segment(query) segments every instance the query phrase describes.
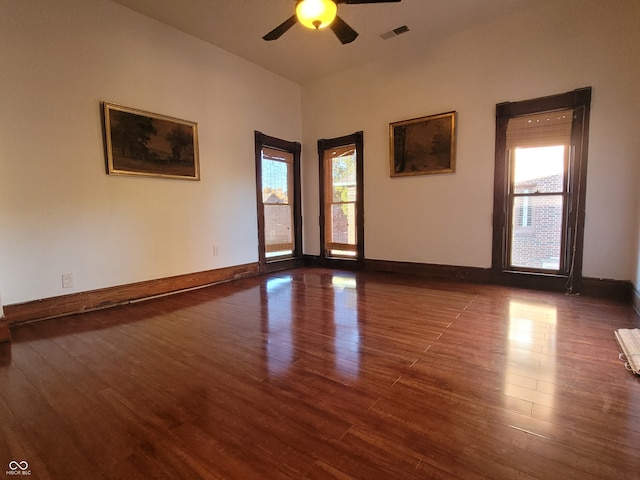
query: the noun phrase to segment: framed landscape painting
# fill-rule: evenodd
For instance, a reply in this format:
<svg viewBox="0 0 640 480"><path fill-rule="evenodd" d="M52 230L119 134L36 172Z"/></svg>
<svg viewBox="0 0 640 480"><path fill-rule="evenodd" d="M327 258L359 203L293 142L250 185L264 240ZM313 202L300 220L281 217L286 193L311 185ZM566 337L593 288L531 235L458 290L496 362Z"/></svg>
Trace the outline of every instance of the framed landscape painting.
<svg viewBox="0 0 640 480"><path fill-rule="evenodd" d="M200 180L197 124L193 122L122 106L103 101L104 126L107 172L111 175L126 175L195 180Z"/></svg>
<svg viewBox="0 0 640 480"><path fill-rule="evenodd" d="M455 172L456 111L397 122L390 124L390 177L434 174Z"/></svg>

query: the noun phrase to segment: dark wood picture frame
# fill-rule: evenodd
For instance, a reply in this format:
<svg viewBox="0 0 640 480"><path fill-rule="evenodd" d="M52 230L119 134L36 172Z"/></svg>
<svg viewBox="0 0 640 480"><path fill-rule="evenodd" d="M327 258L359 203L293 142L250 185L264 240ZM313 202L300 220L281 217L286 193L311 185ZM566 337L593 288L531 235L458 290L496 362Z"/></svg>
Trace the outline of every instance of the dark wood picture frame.
<svg viewBox="0 0 640 480"><path fill-rule="evenodd" d="M455 173L456 145L456 111L444 113L391 123L390 128L390 176L394 177L448 173Z"/></svg>
<svg viewBox="0 0 640 480"><path fill-rule="evenodd" d="M107 171L108 175L127 175L192 180L200 180L197 123L168 116L152 113L103 101L103 117Z"/></svg>

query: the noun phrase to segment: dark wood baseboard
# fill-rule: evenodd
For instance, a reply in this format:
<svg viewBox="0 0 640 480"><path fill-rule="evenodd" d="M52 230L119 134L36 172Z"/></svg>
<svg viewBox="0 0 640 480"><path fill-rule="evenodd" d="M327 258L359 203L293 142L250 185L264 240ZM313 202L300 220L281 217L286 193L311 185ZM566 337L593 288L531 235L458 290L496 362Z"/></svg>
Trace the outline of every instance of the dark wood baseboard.
<svg viewBox="0 0 640 480"><path fill-rule="evenodd" d="M261 273L269 273L298 268L304 266L304 261L303 257L298 257L282 260L278 260L267 262L260 268Z"/></svg>
<svg viewBox="0 0 640 480"><path fill-rule="evenodd" d="M372 260L368 259L364 261L364 268L369 271L377 271L391 273L398 273L416 275L435 280L454 281L458 281L472 283L491 283L490 269L486 268L445 265L390 261L386 260Z"/></svg>
<svg viewBox="0 0 640 480"><path fill-rule="evenodd" d="M351 259L328 258L320 256L305 255L303 264L306 266L311 266L331 269L355 271L363 269L364 265L364 262Z"/></svg>
<svg viewBox="0 0 640 480"><path fill-rule="evenodd" d="M489 284L500 284L513 287L562 292L565 290L566 278L558 276L549 276L542 283L537 276L515 273L497 278L493 275L490 268L429 264L383 260L365 259L361 265L365 270L404 274L417 275L434 280ZM640 294L629 281L625 281L587 277L582 279L582 289L581 294L586 296L612 299L633 305L640 315ZM324 266L332 268L341 268L337 265L324 263L321 258L312 256L305 256L305 265ZM357 267L354 261L353 266Z"/></svg>
<svg viewBox="0 0 640 480"><path fill-rule="evenodd" d="M89 291L4 306L5 317L2 319L8 327L20 323L51 318L110 307L150 297L169 294L191 289L229 281L240 278L258 275L258 263L241 265L175 276ZM2 341L2 323L0 323L0 341Z"/></svg>
<svg viewBox="0 0 640 480"><path fill-rule="evenodd" d="M567 292L568 278L567 276L555 274L538 274L529 272L517 271L492 271L490 283L512 287L553 292Z"/></svg>
<svg viewBox="0 0 640 480"><path fill-rule="evenodd" d="M634 304L634 288L632 282L619 280L586 277L582 279L583 287L581 294L586 296L613 299L632 305Z"/></svg>
<svg viewBox="0 0 640 480"><path fill-rule="evenodd" d="M631 302L634 309L637 314L640 315L640 292L635 285L631 284Z"/></svg>
<svg viewBox="0 0 640 480"><path fill-rule="evenodd" d="M8 321L5 317L1 317L3 318L0 318L0 343L6 342L10 341L10 336L9 325Z"/></svg>

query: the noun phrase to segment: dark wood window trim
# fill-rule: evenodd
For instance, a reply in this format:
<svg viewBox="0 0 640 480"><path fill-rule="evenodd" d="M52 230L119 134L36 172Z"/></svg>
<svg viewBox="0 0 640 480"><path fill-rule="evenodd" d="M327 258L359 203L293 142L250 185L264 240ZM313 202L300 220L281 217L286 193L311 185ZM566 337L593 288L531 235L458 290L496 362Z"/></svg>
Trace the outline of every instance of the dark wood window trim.
<svg viewBox="0 0 640 480"><path fill-rule="evenodd" d="M352 134L341 137L330 139L322 139L318 140L320 191L320 264L328 266L334 265L343 268L352 266L356 268L362 268L364 260L364 177L363 172L364 168L363 137L363 132L359 131ZM354 144L356 149L356 166L357 170L356 175L357 182L356 193L357 198L356 203L356 234L357 238L356 253L356 259L337 259L326 256L325 233L325 212L324 191L325 187L324 183L324 152L329 149Z"/></svg>
<svg viewBox="0 0 640 480"><path fill-rule="evenodd" d="M526 287L556 290L564 290L570 293L580 293L583 288L582 274L588 140L591 86L556 95L516 102L499 103L496 107L496 143L494 185L493 240L492 255L492 278L494 282ZM574 109L571 138L571 158L569 164L568 189L569 195L567 209L566 245L563 250L565 257L564 270L558 274L544 274L533 272L509 271L506 266L507 238L509 173L506 143L507 123L514 117L562 109Z"/></svg>
<svg viewBox="0 0 640 480"><path fill-rule="evenodd" d="M263 273L299 267L303 265L302 228L301 192L301 179L300 166L301 144L297 142L292 142L269 136L261 132L255 131L255 138L256 192L258 225L259 257L259 272ZM262 153L263 147L267 147L288 152L293 154L293 212L294 246L292 255L285 258L277 258L267 259L266 254L264 211L262 199Z"/></svg>

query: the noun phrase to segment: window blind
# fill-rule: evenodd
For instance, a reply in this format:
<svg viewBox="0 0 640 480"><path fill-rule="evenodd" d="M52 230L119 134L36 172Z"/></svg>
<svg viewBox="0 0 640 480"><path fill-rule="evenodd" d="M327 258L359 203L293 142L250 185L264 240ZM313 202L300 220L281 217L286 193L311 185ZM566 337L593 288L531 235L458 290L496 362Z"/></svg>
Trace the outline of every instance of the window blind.
<svg viewBox="0 0 640 480"><path fill-rule="evenodd" d="M567 145L570 143L573 115L573 109L556 111L511 118L508 123L506 137L507 138L506 145L507 149L512 149L516 147L538 147L560 145Z"/></svg>

